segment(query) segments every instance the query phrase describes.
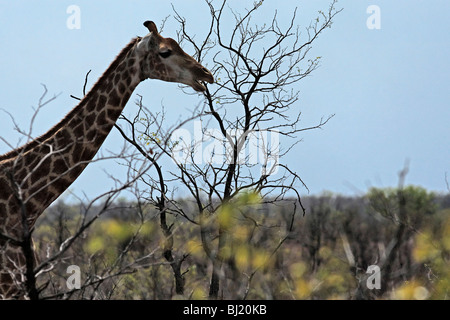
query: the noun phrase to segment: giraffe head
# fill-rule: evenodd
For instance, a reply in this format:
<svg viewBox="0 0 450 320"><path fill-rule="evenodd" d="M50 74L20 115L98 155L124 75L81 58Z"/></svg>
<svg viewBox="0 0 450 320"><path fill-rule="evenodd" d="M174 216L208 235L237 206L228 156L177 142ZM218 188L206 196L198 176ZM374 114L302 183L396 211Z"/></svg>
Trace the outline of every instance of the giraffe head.
<svg viewBox="0 0 450 320"><path fill-rule="evenodd" d="M197 91L205 91L206 89L202 82L203 81L210 83L214 81L213 76L210 71L204 67L192 57L183 51L176 41L170 38L165 38L160 35L154 22L150 21L145 21L144 25L151 32L140 40L137 46L137 51L141 61L141 74L143 78L159 79L165 81L182 83L190 86Z"/></svg>

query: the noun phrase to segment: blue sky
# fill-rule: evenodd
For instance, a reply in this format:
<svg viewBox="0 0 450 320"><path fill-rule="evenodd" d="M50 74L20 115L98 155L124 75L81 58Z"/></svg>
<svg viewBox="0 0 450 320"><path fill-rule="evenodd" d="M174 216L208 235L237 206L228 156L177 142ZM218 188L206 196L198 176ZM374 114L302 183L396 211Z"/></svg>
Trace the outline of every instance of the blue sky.
<svg viewBox="0 0 450 320"><path fill-rule="evenodd" d="M299 83L301 98L295 107L302 111L304 127L317 123L321 116L336 115L322 130L308 131L300 136L302 140L285 160L291 168L301 176L313 195L325 190L351 195L365 192L368 187L392 187L397 185L399 172L406 160L410 160L410 170L405 183L419 185L437 192L446 192L445 174L450 172L450 89L450 23L448 17L450 2L446 0L423 1L419 0L342 0L336 5L345 9L335 18L332 28L325 31L313 46L312 56L322 56L321 66L309 77ZM12 1L0 0L1 41L0 108L9 111L22 127L27 127L42 90L42 84L46 85L50 95L60 94L57 99L43 109L36 120L33 133L39 136L59 121L76 103L71 94L80 96L86 72L92 69L88 89L132 37L146 35L146 30L141 23L146 20L154 20L158 26L164 18L173 14L171 3L186 18L190 32L200 38L209 22L209 10L202 0L180 1ZM130 116L134 110L131 106L138 94L144 95L144 104L159 108L163 105L173 113L174 119L199 103L201 96L187 96L174 84L150 80L139 85L124 112ZM281 23L289 19L295 7L299 7L297 23L305 27L316 15L318 10L326 9L330 1L320 0L286 1L281 2L266 0L254 18L257 23L263 22L277 10ZM116 163L92 164L72 186L73 191L94 195L109 189L109 181L102 169L120 170ZM0 135L16 146L19 137L6 113L0 112ZM370 5L377 5L381 11L381 29L369 30L365 24L370 15L366 11ZM67 28L66 22L70 15L66 11L70 5L78 5L81 13L81 29L72 30ZM162 35L175 37L176 23L169 16ZM236 12L250 6L254 1L232 1L228 3ZM107 140L103 148L113 148L121 140L114 131ZM0 154L9 150L5 143L0 143Z"/></svg>

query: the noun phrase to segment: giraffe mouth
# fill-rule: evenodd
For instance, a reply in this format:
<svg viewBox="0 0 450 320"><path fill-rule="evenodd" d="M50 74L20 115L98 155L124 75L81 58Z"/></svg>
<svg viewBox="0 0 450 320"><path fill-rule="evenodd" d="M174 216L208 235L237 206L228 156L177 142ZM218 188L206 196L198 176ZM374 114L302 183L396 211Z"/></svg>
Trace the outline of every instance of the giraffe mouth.
<svg viewBox="0 0 450 320"><path fill-rule="evenodd" d="M194 80L192 86L192 87L195 91L200 92L206 91L206 86L199 80Z"/></svg>
<svg viewBox="0 0 450 320"><path fill-rule="evenodd" d="M212 75L207 69L203 68L203 74L197 79L193 79L193 81L191 85L194 90L198 92L201 92L206 91L206 88L205 84L206 82L210 84L214 83L214 79Z"/></svg>
<svg viewBox="0 0 450 320"><path fill-rule="evenodd" d="M206 83L210 83L210 84L214 83L214 78L211 72L207 69L200 65L197 65L191 72L192 77L188 80L188 84L196 91L199 92L203 92L207 90L206 85Z"/></svg>

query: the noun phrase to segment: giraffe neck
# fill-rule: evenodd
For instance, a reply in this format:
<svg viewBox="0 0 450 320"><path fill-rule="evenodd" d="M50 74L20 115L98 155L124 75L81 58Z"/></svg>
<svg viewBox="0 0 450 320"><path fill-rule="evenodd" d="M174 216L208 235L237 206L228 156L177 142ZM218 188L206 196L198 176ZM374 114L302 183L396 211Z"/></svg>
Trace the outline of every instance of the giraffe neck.
<svg viewBox="0 0 450 320"><path fill-rule="evenodd" d="M45 134L23 146L0 157L0 214L0 232L7 231L10 235L12 230L20 229L18 225L20 212L19 208L24 203L30 227L38 217L58 196L62 194L79 175L94 156L113 127L134 90L141 80L139 72L139 62L135 54L135 48L139 38L134 38L121 52L89 92L80 102L64 119ZM13 232L13 236L21 236ZM20 193L20 200L16 198Z"/></svg>
<svg viewBox="0 0 450 320"><path fill-rule="evenodd" d="M128 44L111 64L90 91L66 117L46 133L19 148L0 156L0 297L10 297L24 292L14 285L13 277L20 279L20 273L24 267L24 259L22 248L14 242L22 241L24 234L24 226L31 230L36 220L49 205L70 186L93 158L117 120L133 91L143 78L140 72L139 60L135 49L140 38L135 38Z"/></svg>

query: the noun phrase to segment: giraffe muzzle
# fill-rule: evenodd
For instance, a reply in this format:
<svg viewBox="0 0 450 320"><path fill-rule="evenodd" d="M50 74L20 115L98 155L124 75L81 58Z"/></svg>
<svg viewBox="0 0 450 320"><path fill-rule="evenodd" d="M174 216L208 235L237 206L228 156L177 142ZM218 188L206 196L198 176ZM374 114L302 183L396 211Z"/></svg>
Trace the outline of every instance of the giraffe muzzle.
<svg viewBox="0 0 450 320"><path fill-rule="evenodd" d="M202 66L201 66L197 73L196 74L196 79L193 79L193 84L191 84L192 87L195 91L202 92L206 90L206 87L203 82L206 82L210 84L214 83L214 78L212 74L209 70Z"/></svg>

